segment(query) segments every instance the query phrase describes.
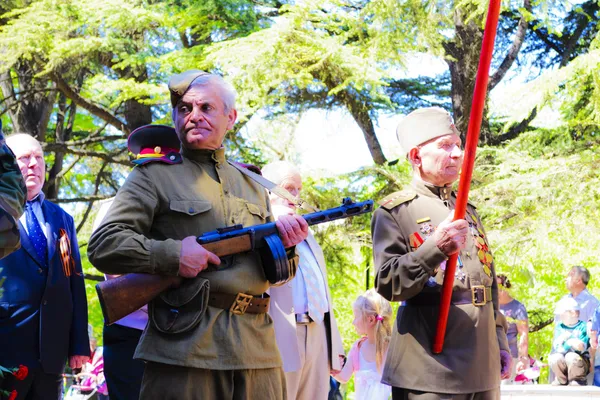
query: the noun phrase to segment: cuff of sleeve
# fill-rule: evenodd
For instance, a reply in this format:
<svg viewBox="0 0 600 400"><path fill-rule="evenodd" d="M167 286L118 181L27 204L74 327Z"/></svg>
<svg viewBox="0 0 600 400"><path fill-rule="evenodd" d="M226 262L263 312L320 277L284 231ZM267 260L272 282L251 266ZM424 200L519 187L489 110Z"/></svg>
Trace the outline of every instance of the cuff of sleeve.
<svg viewBox="0 0 600 400"><path fill-rule="evenodd" d="M505 332L503 327L499 326L496 326L496 332L498 340L498 342L500 350L503 350L509 353L510 353L510 347L509 347Z"/></svg>
<svg viewBox="0 0 600 400"><path fill-rule="evenodd" d="M181 248L181 241L172 240L171 238L164 241L153 241L150 252L150 264L152 267L153 274L174 276L178 276Z"/></svg>
<svg viewBox="0 0 600 400"><path fill-rule="evenodd" d="M414 255L420 265L432 276L436 274L438 268L442 262L448 259L448 258L437 246L433 238L428 238L420 247L415 250Z"/></svg>

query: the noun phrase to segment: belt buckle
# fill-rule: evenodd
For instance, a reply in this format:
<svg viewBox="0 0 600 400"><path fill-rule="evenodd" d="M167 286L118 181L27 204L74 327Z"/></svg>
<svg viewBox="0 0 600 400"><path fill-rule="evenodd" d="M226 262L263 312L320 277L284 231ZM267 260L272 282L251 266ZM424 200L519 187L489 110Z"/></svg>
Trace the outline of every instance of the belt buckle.
<svg viewBox="0 0 600 400"><path fill-rule="evenodd" d="M483 306L487 303L485 286L483 285L476 285L471 287L472 297L472 304L475 306Z"/></svg>
<svg viewBox="0 0 600 400"><path fill-rule="evenodd" d="M234 301L229 310L232 314L239 315L244 315L254 296L243 293L238 293Z"/></svg>

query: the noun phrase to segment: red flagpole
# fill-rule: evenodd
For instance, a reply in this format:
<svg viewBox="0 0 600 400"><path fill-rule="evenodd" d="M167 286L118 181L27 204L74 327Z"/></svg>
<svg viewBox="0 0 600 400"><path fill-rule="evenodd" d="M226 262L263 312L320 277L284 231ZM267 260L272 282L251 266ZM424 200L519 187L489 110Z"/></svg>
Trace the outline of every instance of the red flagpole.
<svg viewBox="0 0 600 400"><path fill-rule="evenodd" d="M466 211L468 196L473 170L487 92L489 73L500 10L501 0L490 0L482 44L481 54L476 79L466 139L465 150L455 209L454 220L464 219ZM433 344L433 353L438 354L442 352L446 330L451 298L455 276L455 271L458 256L458 252L450 257L447 262L442 290L437 328Z"/></svg>

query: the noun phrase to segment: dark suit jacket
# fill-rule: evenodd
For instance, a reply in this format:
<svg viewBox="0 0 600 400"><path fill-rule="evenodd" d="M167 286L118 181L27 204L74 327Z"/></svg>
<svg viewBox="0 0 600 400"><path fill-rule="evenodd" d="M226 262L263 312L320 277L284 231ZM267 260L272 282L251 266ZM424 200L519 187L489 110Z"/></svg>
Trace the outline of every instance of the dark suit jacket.
<svg viewBox="0 0 600 400"><path fill-rule="evenodd" d="M42 208L46 222L46 232L51 232L48 239L48 268L44 267L27 235L26 229L19 223L22 248L0 261L0 279L6 278L2 286L4 293L0 300L0 366L13 367L23 364L35 371L40 369L47 373L58 374L62 373L69 355L89 355L90 350L87 326L88 320L85 287L73 218L59 207L48 201L43 201ZM75 265L75 270L70 277L66 276L61 262L60 239L60 229L64 230L70 242L71 252Z"/></svg>

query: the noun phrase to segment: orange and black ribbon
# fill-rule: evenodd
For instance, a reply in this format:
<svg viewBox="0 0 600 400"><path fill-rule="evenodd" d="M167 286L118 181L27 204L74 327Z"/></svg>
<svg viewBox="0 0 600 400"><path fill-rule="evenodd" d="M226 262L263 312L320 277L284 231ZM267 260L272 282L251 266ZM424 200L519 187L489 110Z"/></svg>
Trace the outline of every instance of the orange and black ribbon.
<svg viewBox="0 0 600 400"><path fill-rule="evenodd" d="M75 262L72 256L71 244L69 238L68 234L65 229L59 229L59 242L60 258L63 270L63 272L66 277L70 277L72 274L76 274Z"/></svg>

